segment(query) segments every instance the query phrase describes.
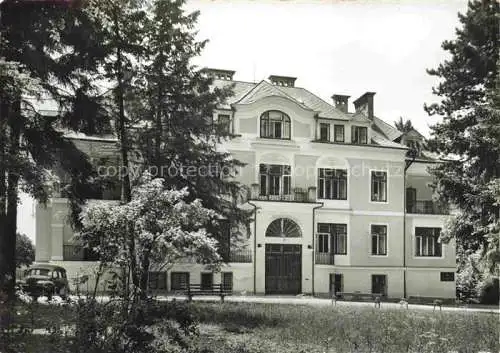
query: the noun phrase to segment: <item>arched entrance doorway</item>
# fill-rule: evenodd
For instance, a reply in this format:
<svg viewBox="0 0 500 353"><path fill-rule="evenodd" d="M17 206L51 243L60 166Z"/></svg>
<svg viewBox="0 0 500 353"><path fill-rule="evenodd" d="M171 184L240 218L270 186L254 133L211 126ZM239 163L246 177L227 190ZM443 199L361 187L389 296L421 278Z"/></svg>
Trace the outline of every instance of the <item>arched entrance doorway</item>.
<svg viewBox="0 0 500 353"><path fill-rule="evenodd" d="M297 294L301 293L301 274L302 246L299 244L277 244L267 243L265 250L265 288L266 294ZM300 228L294 221L284 218L273 220L266 230L266 237L274 237L299 238L302 236Z"/></svg>

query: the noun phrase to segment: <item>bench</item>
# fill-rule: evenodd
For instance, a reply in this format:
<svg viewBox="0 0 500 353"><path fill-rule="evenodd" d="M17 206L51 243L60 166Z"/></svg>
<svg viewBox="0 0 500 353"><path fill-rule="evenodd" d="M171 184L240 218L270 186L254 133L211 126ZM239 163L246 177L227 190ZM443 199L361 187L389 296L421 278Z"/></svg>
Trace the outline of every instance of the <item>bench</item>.
<svg viewBox="0 0 500 353"><path fill-rule="evenodd" d="M224 297L232 294L232 290L226 289L222 283L220 284L213 284L210 286L204 286L200 284L191 284L187 287L186 294L188 298L188 301L192 301L192 297L195 296L211 295L212 296L220 296L222 302L224 302Z"/></svg>
<svg viewBox="0 0 500 353"><path fill-rule="evenodd" d="M356 301L369 299L369 300L374 301L376 307L380 307L380 299L381 299L383 295L379 293L362 293L358 291L354 292L336 292L332 297L332 305L334 302L336 306L338 300L340 299L344 299L349 298L352 300Z"/></svg>
<svg viewBox="0 0 500 353"><path fill-rule="evenodd" d="M446 303L458 306L465 305L463 306L468 307L469 304L472 304L478 302L477 300L468 298L470 299L461 300L457 298L456 300L450 299L427 298L423 297L411 296L407 300L410 301L421 304L432 304L433 306L433 311L435 311L437 307L438 308L442 311L442 305Z"/></svg>

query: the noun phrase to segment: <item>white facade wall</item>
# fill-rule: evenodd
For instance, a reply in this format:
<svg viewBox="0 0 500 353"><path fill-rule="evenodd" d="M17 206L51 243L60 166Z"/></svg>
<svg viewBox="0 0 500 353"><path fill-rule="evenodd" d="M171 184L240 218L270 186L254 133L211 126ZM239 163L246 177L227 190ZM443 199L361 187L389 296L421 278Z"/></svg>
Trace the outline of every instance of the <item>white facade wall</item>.
<svg viewBox="0 0 500 353"><path fill-rule="evenodd" d="M446 217L437 215L407 214L405 220L405 189L410 186L418 189L417 200L429 200L432 194L427 187L430 177L424 164L415 164L408 169L406 183L404 178L405 158L405 149L385 148L374 145L350 145L350 121L331 121L333 134L333 124L345 124L345 144L313 143L319 133L315 117L316 112L305 108L292 100L271 95L246 105L235 105L232 114L232 130L238 136L218 147L232 153L238 159L249 164L239 173L239 181L248 186L259 183L259 164L279 164L292 166L291 187L306 189L317 186L317 168L340 168L348 170L347 200L319 200L309 203L265 201L251 201L257 207L255 233L252 228L247 247L253 252L252 263L231 263L220 270L233 272L233 291L261 294L265 293L266 263L265 244L295 244L301 246L301 293L325 295L329 293L330 273L343 274L343 291L371 292L371 275L386 275L388 296L394 298L402 297L404 293L404 272L406 271L406 296L455 297L455 282L440 282L440 272L453 272L455 268L455 252L453 243L443 245L443 255L438 258L423 258L415 256L415 227L442 227ZM60 201L56 200L47 209L37 208L37 261L62 261L62 244L67 240L68 232L58 215L63 209ZM341 223L347 225L347 255L335 255L335 263L331 265L313 265L316 248L316 232L318 223ZM291 117L291 140L273 140L260 138L260 116L268 110L279 110ZM292 219L301 228L302 238L265 238L266 229L272 221L279 218ZM387 256L375 256L371 255L371 240L370 227L373 223L387 225ZM371 171L387 171L387 202L371 202ZM200 283L200 273L207 271L202 265L178 263L170 271L190 272L190 283ZM214 282L220 281L220 273L214 273ZM64 266L74 268L73 264L63 261ZM171 276L167 276L169 289Z"/></svg>

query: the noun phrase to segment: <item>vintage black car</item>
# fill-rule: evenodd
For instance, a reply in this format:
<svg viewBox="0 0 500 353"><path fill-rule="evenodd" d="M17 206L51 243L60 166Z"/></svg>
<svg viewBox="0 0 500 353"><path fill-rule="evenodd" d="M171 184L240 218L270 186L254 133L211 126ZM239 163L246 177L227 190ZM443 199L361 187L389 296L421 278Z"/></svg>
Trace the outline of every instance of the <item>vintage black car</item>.
<svg viewBox="0 0 500 353"><path fill-rule="evenodd" d="M58 295L65 300L69 294L69 286L65 269L60 266L48 264L37 264L26 270L24 279L17 282L17 283L21 290L28 294L35 299L41 296L47 296L50 300L53 295Z"/></svg>

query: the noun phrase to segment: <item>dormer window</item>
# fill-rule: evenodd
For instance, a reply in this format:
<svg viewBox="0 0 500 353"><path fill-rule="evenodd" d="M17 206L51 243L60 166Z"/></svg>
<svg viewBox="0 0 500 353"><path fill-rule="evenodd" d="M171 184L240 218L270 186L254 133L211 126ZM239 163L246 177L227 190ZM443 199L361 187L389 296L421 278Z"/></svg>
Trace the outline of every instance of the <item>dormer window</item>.
<svg viewBox="0 0 500 353"><path fill-rule="evenodd" d="M320 123L320 140L323 141L330 141L330 124L326 123Z"/></svg>
<svg viewBox="0 0 500 353"><path fill-rule="evenodd" d="M223 114L219 114L218 117L218 124L221 130L221 133L226 134L226 135L231 133L230 124L231 122L230 115Z"/></svg>
<svg viewBox="0 0 500 353"><path fill-rule="evenodd" d="M260 135L262 138L283 139L290 139L291 133L291 124L290 119L288 115L280 111L267 111L261 115L260 122L260 128L261 132Z"/></svg>
<svg viewBox="0 0 500 353"><path fill-rule="evenodd" d="M352 132L351 139L352 143L357 144L367 144L367 127L357 126L352 126Z"/></svg>
<svg viewBox="0 0 500 353"><path fill-rule="evenodd" d="M344 125L334 125L334 141L337 142L345 142L345 136Z"/></svg>

